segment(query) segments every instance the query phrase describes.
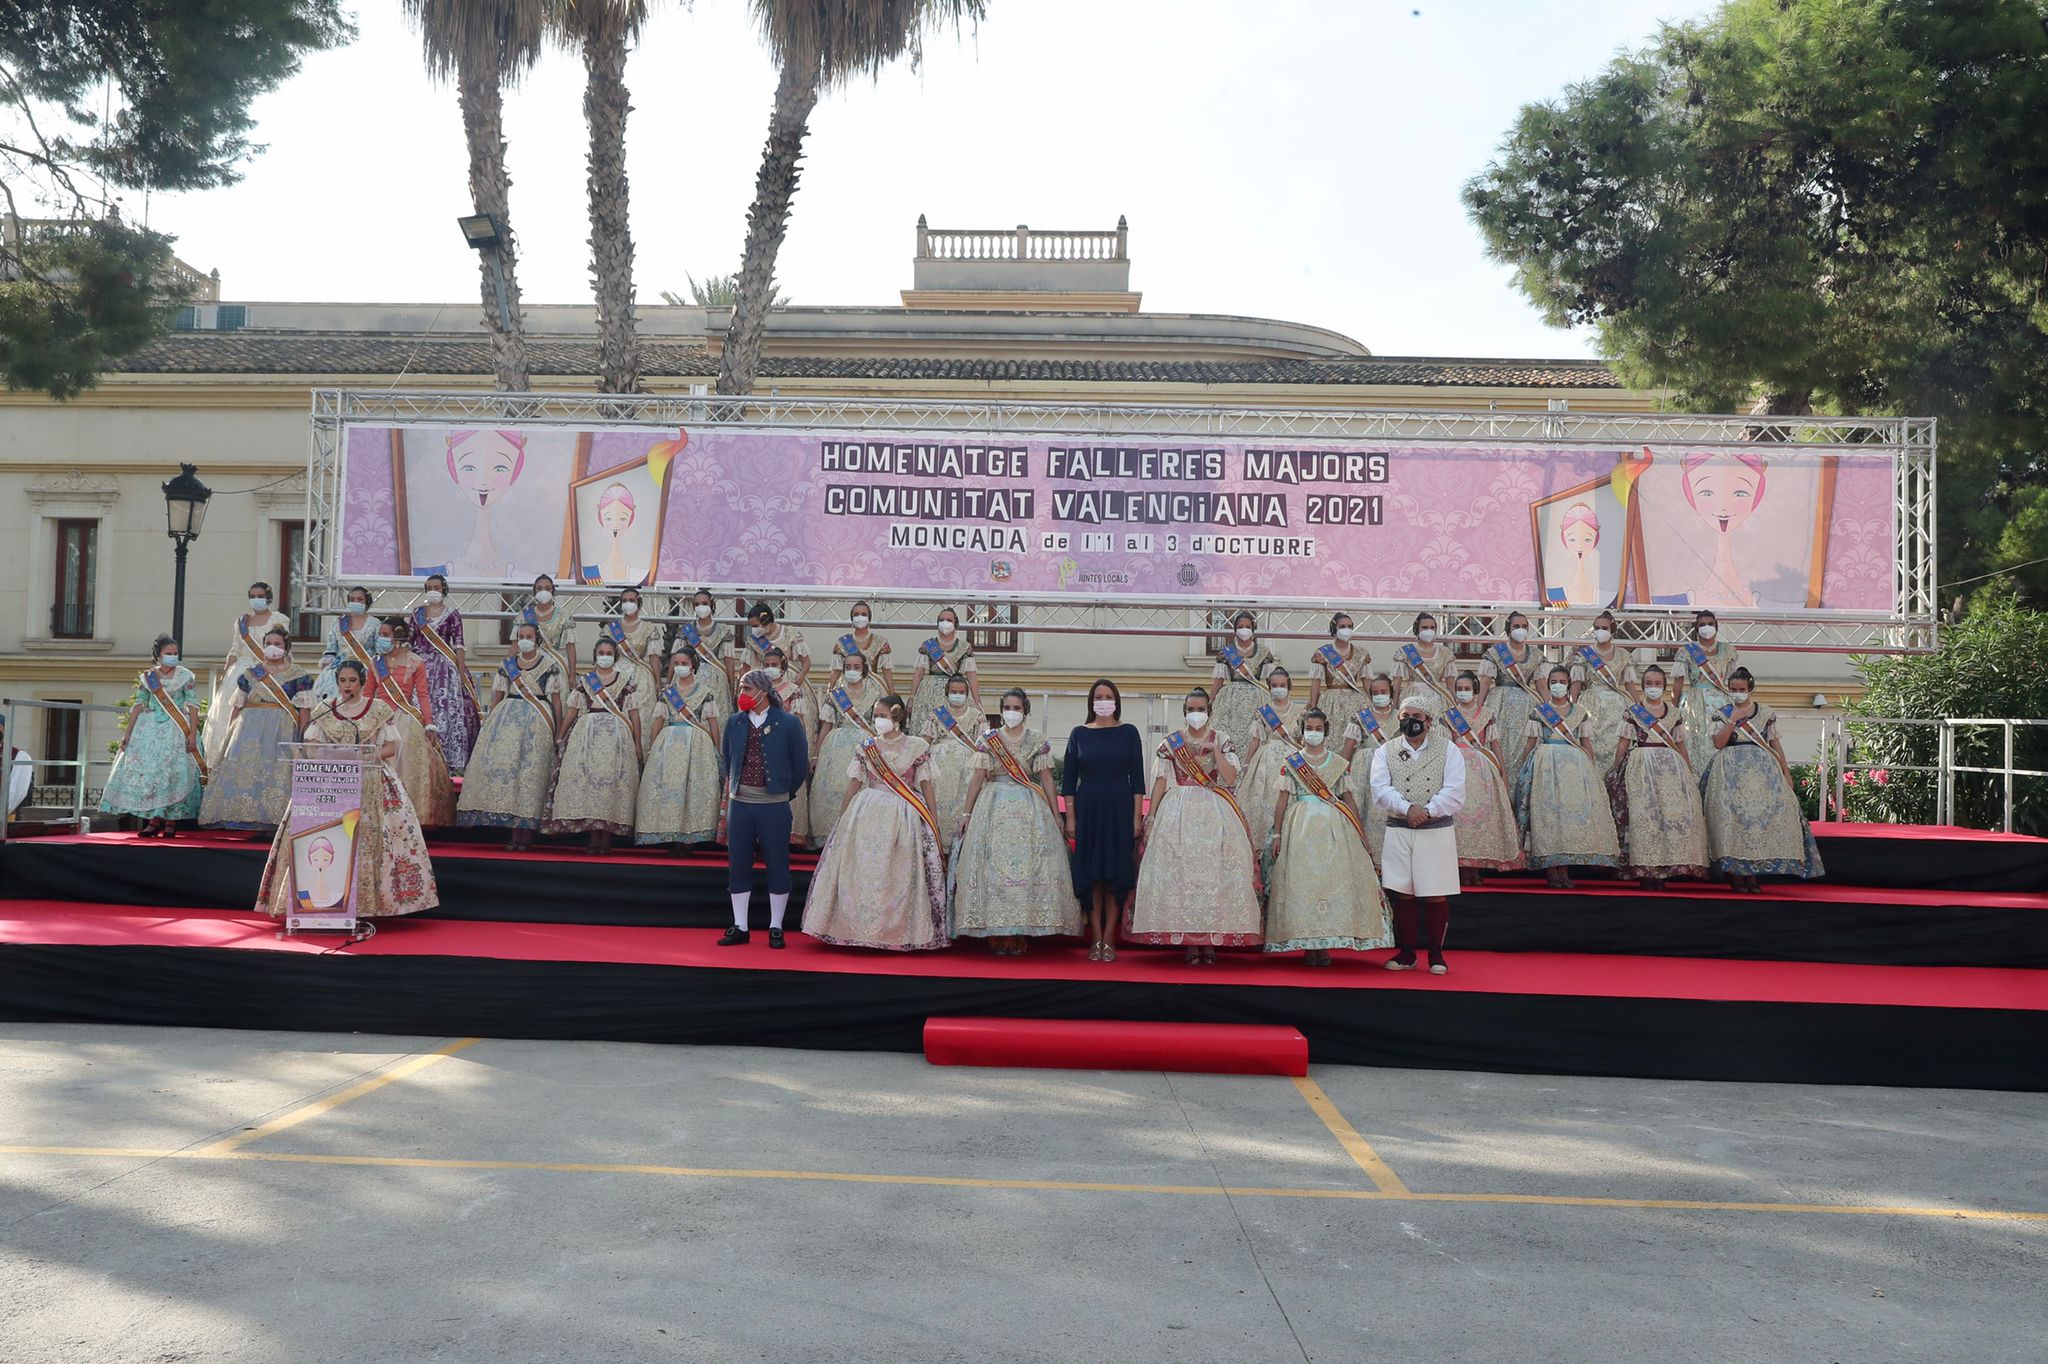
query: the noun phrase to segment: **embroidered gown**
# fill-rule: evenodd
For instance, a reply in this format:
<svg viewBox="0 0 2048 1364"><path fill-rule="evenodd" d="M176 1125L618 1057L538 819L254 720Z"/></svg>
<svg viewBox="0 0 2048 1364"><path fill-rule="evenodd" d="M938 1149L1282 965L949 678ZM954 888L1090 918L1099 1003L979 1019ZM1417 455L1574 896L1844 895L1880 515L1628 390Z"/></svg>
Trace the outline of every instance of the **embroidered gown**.
<svg viewBox="0 0 2048 1364"><path fill-rule="evenodd" d="M347 658L360 662L364 657L375 658L375 643L380 623L375 614L368 614L360 626L348 629L349 616L330 617L325 632L318 676L312 689L316 704L335 699L339 694L336 673L339 663ZM360 654L350 647L347 639L352 636L361 646Z"/></svg>
<svg viewBox="0 0 2048 1364"><path fill-rule="evenodd" d="M871 734L864 726L843 714L828 693L820 701L820 727L824 737L817 747L816 771L821 777L812 782L809 792L809 834L812 847L822 847L836 825L845 796L845 783L831 779L831 773L843 773L856 754L859 743ZM871 675L864 675L859 683L845 688L855 716L864 717L872 714L874 705L886 693L882 684Z"/></svg>
<svg viewBox="0 0 2048 1364"><path fill-rule="evenodd" d="M1266 917L1264 951L1271 952L1342 949L1363 950L1392 946L1386 900L1367 850L1350 820L1333 804L1313 794L1297 777L1283 768L1282 778L1289 793L1279 854L1275 862ZM1311 755L1304 749L1305 761L1335 798L1348 773L1342 755L1327 750Z"/></svg>
<svg viewBox="0 0 2048 1364"><path fill-rule="evenodd" d="M1724 875L1783 875L1812 879L1825 873L1810 826L1771 749L1760 746L1739 731L1726 746L1717 751L1700 779L1712 869ZM1771 708L1761 702L1748 726L1767 741L1777 737L1777 717ZM1708 721L1719 728L1718 713ZM1697 743L1697 735L1691 735L1688 744Z"/></svg>
<svg viewBox="0 0 2048 1364"><path fill-rule="evenodd" d="M1404 658L1405 649L1398 645L1390 661L1389 673L1396 686L1394 702L1397 707L1402 698L1412 692L1420 692L1429 699L1434 713L1440 714L1446 704L1444 697L1452 692L1451 678L1460 666L1454 647L1439 639L1425 645L1413 640L1408 641L1418 652L1422 666L1418 669Z"/></svg>
<svg viewBox="0 0 2048 1364"><path fill-rule="evenodd" d="M1256 895L1255 854L1243 825L1223 795L1183 774L1163 741L1154 752L1168 783L1159 806L1153 811L1150 831L1140 863L1137 887L1124 916L1125 937L1152 945L1256 946L1261 940L1260 912ZM1235 758L1235 744L1220 730L1210 738L1189 737L1187 746L1194 761L1214 779L1220 766L1219 753Z"/></svg>
<svg viewBox="0 0 2048 1364"><path fill-rule="evenodd" d="M359 918L394 917L437 907L438 891L431 863L414 811L389 762L378 762L365 773L363 815L355 830L357 914ZM305 741L355 745L392 742L397 738L392 707L380 700L359 701L361 710L344 715L336 702L320 703L306 727ZM289 913L292 888L289 824L281 821L259 888L258 908L279 919Z"/></svg>
<svg viewBox="0 0 2048 1364"><path fill-rule="evenodd" d="M965 706L951 711L957 726L957 731L948 734L934 712L920 733L930 749L930 769L937 805L935 813L942 836L949 844L954 838L964 812L967 786L980 761L979 741L986 728L985 717L975 710L971 699Z"/></svg>
<svg viewBox="0 0 2048 1364"><path fill-rule="evenodd" d="M304 711L313 705L314 676L288 660L266 671L267 681L276 683L291 703L288 709L265 682L256 681L254 669L245 671L238 680L228 741L206 787L199 818L202 826L266 831L279 823L288 806L291 780L288 745L298 742Z"/></svg>
<svg viewBox="0 0 2048 1364"><path fill-rule="evenodd" d="M248 614L239 617L224 669L214 688L204 720L202 749L210 769L218 766L226 746L233 713L233 701L239 690L239 677L263 660L260 651L265 633L274 628L291 629L290 619L272 609L260 617ZM246 624L248 640L241 633Z"/></svg>
<svg viewBox="0 0 2048 1364"><path fill-rule="evenodd" d="M1687 736L1680 711L1663 703L1644 703L1679 748L1667 746L1665 740L1625 715L1631 745L1625 760L1606 780L1623 854L1623 875L1637 879L1704 878L1708 857L1705 820L1698 785L1687 763Z"/></svg>
<svg viewBox="0 0 2048 1364"><path fill-rule="evenodd" d="M1359 685L1355 687L1332 670L1318 653L1311 661L1312 676L1320 682L1316 706L1324 711L1329 720L1330 743L1334 746L1342 732L1345 718L1369 706L1369 696L1365 689L1369 684L1372 655L1363 647L1354 643L1340 643L1333 640L1329 646L1341 652L1347 647L1351 649L1351 656L1344 662L1345 670Z"/></svg>
<svg viewBox="0 0 2048 1364"><path fill-rule="evenodd" d="M619 666L632 674L636 707L640 714L643 735L652 735L659 720L661 685L656 675L662 642L662 627L655 622L636 619L635 623L620 622L624 639ZM609 636L608 622L604 629Z"/></svg>
<svg viewBox="0 0 2048 1364"><path fill-rule="evenodd" d="M554 724L547 701L561 694L562 667L551 656L541 653L535 666L521 675L531 702L516 689L501 670L494 675L491 708L484 719L464 777L456 821L459 826L538 830L544 817L555 768Z"/></svg>
<svg viewBox="0 0 2048 1364"><path fill-rule="evenodd" d="M1513 798L1529 867L1616 866L1619 860L1618 841L1602 773L1579 747L1552 730L1539 716L1532 715L1526 737L1538 740L1517 774ZM1586 706L1574 704L1562 715L1566 732L1589 744L1594 720Z"/></svg>
<svg viewBox="0 0 2048 1364"><path fill-rule="evenodd" d="M804 847L811 842L810 807L817 783L816 777L820 770L814 760L811 773L790 799L792 826L791 837L793 846ZM809 751L816 755L818 746L813 736L815 731L809 693L786 676L775 683L776 694L784 708L803 721Z"/></svg>
<svg viewBox="0 0 2048 1364"><path fill-rule="evenodd" d="M1231 669L1219 658L1212 670L1212 726L1231 740L1234 752L1248 753L1253 739L1264 727L1258 716L1259 708L1270 701L1268 677L1274 668L1280 666L1279 660L1262 642L1254 640L1250 645L1239 649L1243 669ZM1240 772L1238 780L1241 785L1248 774ZM1247 680L1247 673L1257 681Z"/></svg>
<svg viewBox="0 0 2048 1364"><path fill-rule="evenodd" d="M633 833L641 765L629 721L638 709L632 668L621 664L603 690L620 712L615 714L592 696L587 679L580 677L565 699L572 724L557 757L544 832L550 834L607 832L621 836Z"/></svg>
<svg viewBox="0 0 2048 1364"><path fill-rule="evenodd" d="M1718 638L1712 646L1691 640L1708 655L1705 669L1694 666L1683 644L1679 647L1673 663L1686 682L1680 704L1687 735L1687 745L1694 771L1704 777L1716 752L1711 739L1721 726L1712 717L1732 702L1730 695L1706 676L1708 667L1724 681L1739 664L1739 652L1736 646L1724 638Z"/></svg>
<svg viewBox="0 0 2048 1364"><path fill-rule="evenodd" d="M1070 884L1067 850L1060 824L1038 786L1020 784L991 750L975 756L984 781L951 871L955 932L960 936L986 937L1080 935L1083 915ZM1020 768L1034 781L1054 767L1049 743L1031 731L1003 729L1002 741Z"/></svg>
<svg viewBox="0 0 2048 1364"><path fill-rule="evenodd" d="M424 726L435 721L423 662L415 657L403 664L388 664L389 680L378 680L379 696L392 706L399 747L394 766L422 828L445 828L455 822L456 794L443 751L425 731Z"/></svg>
<svg viewBox="0 0 2048 1364"><path fill-rule="evenodd" d="M1508 783L1487 742L1497 731L1497 722L1489 708L1478 708L1468 735L1455 738L1466 761L1465 803L1454 817L1459 866L1498 871L1517 869L1525 865L1520 833Z"/></svg>
<svg viewBox="0 0 2048 1364"><path fill-rule="evenodd" d="M1273 830L1273 813L1279 789L1293 780L1284 775L1285 758L1299 747L1300 717L1306 706L1295 704L1291 696L1286 703L1270 702L1282 723L1282 732L1277 735L1259 714L1254 712L1254 735L1235 793L1251 827L1254 846L1265 853Z"/></svg>
<svg viewBox="0 0 2048 1364"><path fill-rule="evenodd" d="M697 723L679 717L664 691L655 712L658 729L649 745L635 810L637 844L704 843L715 837L722 799L720 757L713 739L723 720L712 679L699 671L681 698Z"/></svg>
<svg viewBox="0 0 2048 1364"><path fill-rule="evenodd" d="M907 723L912 733L922 733L933 718L937 709L945 704L946 684L950 679L949 672L934 667L931 659L920 647L914 665ZM942 646L941 655L945 668L966 677L978 679L978 667L965 631L955 631L951 644Z"/></svg>
<svg viewBox="0 0 2048 1364"><path fill-rule="evenodd" d="M464 625L459 610L446 606L439 618L428 618L426 606L415 608L412 620L414 634L420 638L413 651L426 669L427 693L439 730L445 763L452 772L464 771L480 726L480 717L465 674L424 636L430 632L454 655L465 649Z"/></svg>
<svg viewBox="0 0 2048 1364"><path fill-rule="evenodd" d="M950 944L944 873L937 839L918 812L858 755L846 770L829 775L844 782L858 781L859 787L847 801L820 858L806 898L801 931L831 945L907 951L944 948ZM922 739L894 734L887 740L876 740L872 750L922 799L921 784L928 779L929 749Z"/></svg>
<svg viewBox="0 0 2048 1364"><path fill-rule="evenodd" d="M1377 733L1367 728L1356 712L1345 721L1343 732L1344 740L1355 745L1341 794L1348 799L1366 826L1370 855L1376 868L1382 864L1386 827L1386 813L1372 799L1370 776L1373 756L1379 747L1396 735L1399 718L1398 709L1391 701L1385 710L1364 707L1378 724Z"/></svg>
<svg viewBox="0 0 2048 1364"><path fill-rule="evenodd" d="M1581 685L1580 702L1592 713L1594 726L1592 748L1605 773L1612 768L1627 710L1634 700L1633 694L1616 690L1616 683L1624 689L1632 688L1640 681L1634 664L1625 648L1611 644L1603 652L1597 644L1583 646L1595 650L1606 665L1606 679L1596 676L1582 653L1574 648L1568 660L1573 682Z"/></svg>
<svg viewBox="0 0 2048 1364"><path fill-rule="evenodd" d="M127 720L130 734L105 783L99 809L106 813L131 815L146 819L189 820L198 816L204 791L199 770L188 749L185 733L164 710L158 699L138 683L138 691ZM160 696L188 716L196 705L196 676L181 664L168 679L162 679Z"/></svg>
<svg viewBox="0 0 2048 1364"><path fill-rule="evenodd" d="M1539 678L1548 667L1536 646L1502 642L1488 647L1479 663L1476 675L1491 682L1484 707L1495 720L1494 734L1502 737L1504 747L1517 743L1526 734L1530 715L1536 703L1535 693L1523 682L1540 686ZM1500 659L1501 648L1508 652L1508 661Z"/></svg>
<svg viewBox="0 0 2048 1364"><path fill-rule="evenodd" d="M834 685L843 673L846 654L843 641L850 637L869 668L867 675L886 688L889 669L893 668L891 644L875 630L869 629L865 642L854 632L849 630L834 639L832 650Z"/></svg>

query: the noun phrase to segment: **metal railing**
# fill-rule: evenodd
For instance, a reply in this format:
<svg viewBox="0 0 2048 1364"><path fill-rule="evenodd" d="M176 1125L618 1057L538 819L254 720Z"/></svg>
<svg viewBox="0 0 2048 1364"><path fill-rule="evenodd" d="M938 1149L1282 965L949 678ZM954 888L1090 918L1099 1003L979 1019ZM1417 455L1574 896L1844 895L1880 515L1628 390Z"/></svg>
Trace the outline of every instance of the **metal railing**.
<svg viewBox="0 0 2048 1364"><path fill-rule="evenodd" d="M0 700L6 716L6 732L10 746L22 748L36 771L47 773L69 773L68 796L70 822L82 828L88 804L96 808L103 790L105 773L111 770L115 758L111 755L96 756L90 715L94 713L125 715L125 708L88 703L7 698ZM75 713L78 717L76 744L77 758L38 758L14 737L20 734L16 716L21 709ZM38 792L45 794L66 789L64 781L38 782L32 777L30 796L23 807L48 804L35 799ZM0 791L12 781L12 762L0 778ZM6 842L8 818L0 818L0 842ZM101 773L101 786L91 785L94 772Z"/></svg>
<svg viewBox="0 0 2048 1364"><path fill-rule="evenodd" d="M1961 825L1974 803L1960 797L1957 777L1995 777L1997 829L2014 832L2016 811L2036 789L2048 793L2048 769L2022 767L2016 762L2021 731L2048 731L2048 719L1999 717L1920 718L1832 716L1825 718L1818 759L1818 816L1854 821L1856 800L1852 787L1891 787L1907 776L1931 785L1931 791L1916 797L1922 804L1932 797L1932 823ZM1859 761L1858 744L1888 730L1933 733L1932 762L1863 755ZM1974 737L1986 730L1996 731L1999 762L1963 761L1958 749L1959 737L1965 750L1977 748ZM1913 803L1914 795L1888 791L1892 808ZM2045 783L2039 788L2019 786L2024 782Z"/></svg>
<svg viewBox="0 0 2048 1364"><path fill-rule="evenodd" d="M931 229L920 215L916 237L918 260L1120 261L1127 260L1128 225L1122 217L1114 230L1035 230L1021 224L1012 229Z"/></svg>

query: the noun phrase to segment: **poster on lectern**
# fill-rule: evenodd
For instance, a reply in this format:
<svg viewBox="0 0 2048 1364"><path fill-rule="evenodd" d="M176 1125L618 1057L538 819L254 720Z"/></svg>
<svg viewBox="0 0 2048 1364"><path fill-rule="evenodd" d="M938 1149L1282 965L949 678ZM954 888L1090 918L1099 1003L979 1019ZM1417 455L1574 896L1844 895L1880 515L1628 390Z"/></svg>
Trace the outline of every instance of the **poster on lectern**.
<svg viewBox="0 0 2048 1364"><path fill-rule="evenodd" d="M445 575L457 585L525 584L542 572L564 582L685 588L733 583L783 591L917 589L1017 600L1190 597L1260 601L1511 602L1565 607L1656 606L1799 614L1890 614L1895 608L1895 456L1887 450L1764 446L1583 448L1503 445L1404 445L853 432L796 429L504 427L353 423L344 428L338 572L343 579Z"/></svg>
<svg viewBox="0 0 2048 1364"><path fill-rule="evenodd" d="M290 893L285 932L316 931L354 932L357 925L357 836L362 817L363 756L352 748L328 750L304 745L292 760L290 806L285 834L289 856Z"/></svg>

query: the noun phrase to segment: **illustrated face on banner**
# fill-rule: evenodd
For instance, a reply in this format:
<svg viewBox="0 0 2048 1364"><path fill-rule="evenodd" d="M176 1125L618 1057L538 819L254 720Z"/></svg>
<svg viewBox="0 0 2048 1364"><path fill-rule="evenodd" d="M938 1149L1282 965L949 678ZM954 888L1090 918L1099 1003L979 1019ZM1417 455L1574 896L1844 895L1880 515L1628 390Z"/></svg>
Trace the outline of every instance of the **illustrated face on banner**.
<svg viewBox="0 0 2048 1364"><path fill-rule="evenodd" d="M1728 610L1795 610L1821 606L1822 568L1827 552L1836 474L1833 460L1773 460L1748 451L1696 451L1680 457L1657 456L1637 479L1635 493L1650 601L1657 604Z"/></svg>
<svg viewBox="0 0 2048 1364"><path fill-rule="evenodd" d="M295 886L307 899L305 903L315 910L333 909L345 902L350 888L348 869L352 865L353 838L339 823L296 835L292 840Z"/></svg>
<svg viewBox="0 0 2048 1364"><path fill-rule="evenodd" d="M523 581L538 569L555 567L563 537L562 488L571 474L577 437L573 432L420 426L394 429L374 457L392 488L391 536L398 554L375 571L423 576L439 572L457 580ZM351 500L352 512L362 505Z"/></svg>
<svg viewBox="0 0 2048 1364"><path fill-rule="evenodd" d="M632 466L614 469L579 482L573 489L578 575L582 581L640 585L653 581L657 543L655 508L659 507L659 491L644 460Z"/></svg>
<svg viewBox="0 0 2048 1364"><path fill-rule="evenodd" d="M468 430L457 432L449 438L448 468L452 480L466 496L474 498L479 508L487 508L504 494L518 478L524 464L524 438L515 432L492 430Z"/></svg>
<svg viewBox="0 0 2048 1364"><path fill-rule="evenodd" d="M1542 600L1550 606L1602 607L1614 604L1621 594L1627 557L1626 513L1610 483L1604 479L1564 491L1531 506L1537 550Z"/></svg>

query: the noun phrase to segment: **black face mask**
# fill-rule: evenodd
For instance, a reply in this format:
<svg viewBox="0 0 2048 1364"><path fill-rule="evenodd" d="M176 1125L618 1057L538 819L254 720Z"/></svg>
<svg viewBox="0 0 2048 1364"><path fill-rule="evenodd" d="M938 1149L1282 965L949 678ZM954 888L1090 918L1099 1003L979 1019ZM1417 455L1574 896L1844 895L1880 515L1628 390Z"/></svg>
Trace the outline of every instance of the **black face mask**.
<svg viewBox="0 0 2048 1364"><path fill-rule="evenodd" d="M1402 733L1410 738L1419 737L1426 731L1426 722L1418 717L1408 717L1401 720L1400 728Z"/></svg>

